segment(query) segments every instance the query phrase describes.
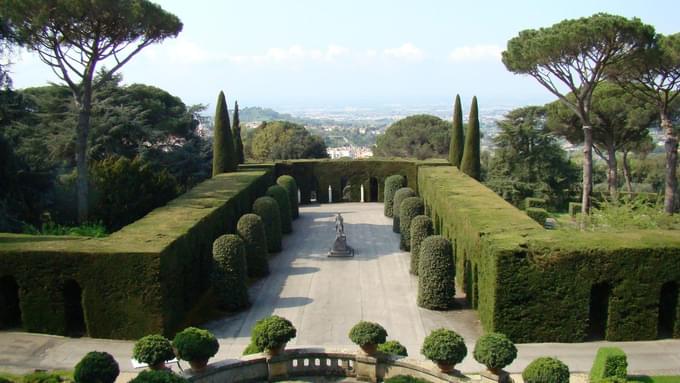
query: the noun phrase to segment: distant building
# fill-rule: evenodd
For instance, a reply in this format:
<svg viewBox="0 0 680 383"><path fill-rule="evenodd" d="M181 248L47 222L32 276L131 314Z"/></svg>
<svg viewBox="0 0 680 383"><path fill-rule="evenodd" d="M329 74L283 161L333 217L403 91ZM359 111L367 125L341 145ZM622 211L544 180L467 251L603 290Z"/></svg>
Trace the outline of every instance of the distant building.
<svg viewBox="0 0 680 383"><path fill-rule="evenodd" d="M371 147L360 147L344 146L340 147L327 148L327 152L330 158L334 159L346 157L353 158L366 158L374 156Z"/></svg>

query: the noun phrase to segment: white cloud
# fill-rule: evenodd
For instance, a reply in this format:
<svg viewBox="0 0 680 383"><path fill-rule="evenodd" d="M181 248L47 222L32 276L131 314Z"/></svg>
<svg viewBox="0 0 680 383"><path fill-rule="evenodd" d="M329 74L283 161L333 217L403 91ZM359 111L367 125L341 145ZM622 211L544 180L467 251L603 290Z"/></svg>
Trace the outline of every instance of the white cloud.
<svg viewBox="0 0 680 383"><path fill-rule="evenodd" d="M423 59L424 55L423 51L411 43L406 43L396 48L390 48L383 50L383 54L389 57L392 57L400 59L404 59L408 60L419 61Z"/></svg>
<svg viewBox="0 0 680 383"><path fill-rule="evenodd" d="M448 56L449 60L454 62L469 61L478 61L490 59L495 59L500 60L503 49L499 46L495 45L488 45L478 44L480 45L466 46L455 48Z"/></svg>

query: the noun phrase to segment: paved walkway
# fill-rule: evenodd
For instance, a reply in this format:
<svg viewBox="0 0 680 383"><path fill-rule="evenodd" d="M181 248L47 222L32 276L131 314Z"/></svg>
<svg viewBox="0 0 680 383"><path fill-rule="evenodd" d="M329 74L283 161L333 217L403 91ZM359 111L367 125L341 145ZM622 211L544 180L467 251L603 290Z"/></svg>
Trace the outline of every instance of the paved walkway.
<svg viewBox="0 0 680 383"><path fill-rule="evenodd" d="M472 357L472 350L481 330L476 312L466 309L438 312L418 308L416 304L417 279L409 274L409 254L398 250L398 235L391 232L391 219L383 217L383 204L367 203L349 203L305 207L301 209L301 217L294 224L294 234L284 237L284 251L270 259L271 275L253 285L250 292L253 305L249 310L205 325L220 338L221 349L214 360L238 358L249 341L250 330L258 319L274 313L290 319L298 330L298 336L289 343L289 347L321 346L341 350L356 350L347 337L348 330L359 320L368 320L380 323L387 329L390 339L396 339L406 346L411 356L418 356L423 338L432 330L439 327L452 328L461 334L468 344L469 355L459 367L463 372L478 372L481 368ZM77 339L13 332L0 332L0 369L19 372L40 368L72 368L85 353L92 350L105 350L113 354L119 362L123 371L132 371L129 361L133 342L85 338ZM507 370L519 373L530 361L539 356L557 356L570 366L571 371L589 371L598 346L615 344L620 346L628 353L630 373L643 374L680 374L680 339L648 342L597 342L573 344L519 344L519 357ZM334 215L337 211L343 214L348 243L357 250L354 258L328 258L326 254L334 238Z"/></svg>

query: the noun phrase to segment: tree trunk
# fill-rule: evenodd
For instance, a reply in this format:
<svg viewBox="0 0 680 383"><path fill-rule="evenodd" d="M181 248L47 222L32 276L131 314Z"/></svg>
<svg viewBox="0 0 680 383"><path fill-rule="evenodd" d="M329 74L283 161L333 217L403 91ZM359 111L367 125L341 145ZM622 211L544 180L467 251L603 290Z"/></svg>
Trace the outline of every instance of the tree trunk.
<svg viewBox="0 0 680 383"><path fill-rule="evenodd" d="M607 179L608 183L608 192L611 198L615 198L617 193L617 185L618 181L617 166L616 152L613 146L609 145L607 149L608 153L607 163L608 167Z"/></svg>
<svg viewBox="0 0 680 383"><path fill-rule="evenodd" d="M628 156L628 150L623 149L622 164L622 168L627 190L629 193L633 193L632 184L630 170L630 169L627 156Z"/></svg>
<svg viewBox="0 0 680 383"><path fill-rule="evenodd" d="M583 125L584 137L584 143L583 152L584 156L583 161L583 173L582 196L582 219L584 220L589 213L591 205L591 199L590 199L592 188L592 145L593 141L592 134L592 128L587 125Z"/></svg>
<svg viewBox="0 0 680 383"><path fill-rule="evenodd" d="M676 171L678 159L678 138L673 129L672 123L668 115L662 112L661 119L661 127L665 134L666 166L665 189L664 211L668 214L673 214L675 211L677 199L677 184Z"/></svg>
<svg viewBox="0 0 680 383"><path fill-rule="evenodd" d="M92 89L91 82L83 81L82 86L82 91L79 96L76 96L76 105L78 109L78 121L76 129L76 141L77 193L78 222L82 224L88 220L89 210L88 198L89 194L89 172L87 152L87 148L90 124Z"/></svg>

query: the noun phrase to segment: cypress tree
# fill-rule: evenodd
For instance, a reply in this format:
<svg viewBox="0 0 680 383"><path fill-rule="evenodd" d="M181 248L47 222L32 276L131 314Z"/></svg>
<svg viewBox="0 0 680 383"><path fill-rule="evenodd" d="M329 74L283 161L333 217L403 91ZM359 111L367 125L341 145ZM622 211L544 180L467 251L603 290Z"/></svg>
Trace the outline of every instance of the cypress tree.
<svg viewBox="0 0 680 383"><path fill-rule="evenodd" d="M460 167L461 162L464 150L464 138L461 103L459 95L456 95L453 114L453 120L449 153L449 161L452 166Z"/></svg>
<svg viewBox="0 0 680 383"><path fill-rule="evenodd" d="M232 172L236 170L236 165L234 149L234 145L232 137L229 119L228 110L224 93L220 91L217 102L214 126L213 147L213 176L226 172Z"/></svg>
<svg viewBox="0 0 680 383"><path fill-rule="evenodd" d="M480 130L478 112L477 97L473 97L469 118L468 126L465 138L465 145L460 170L471 177L479 181L481 177L480 152Z"/></svg>
<svg viewBox="0 0 680 383"><path fill-rule="evenodd" d="M235 153L235 157L238 164L244 164L244 151L241 133L239 114L238 102L236 100L235 107L233 117L233 121L232 134L234 141Z"/></svg>

